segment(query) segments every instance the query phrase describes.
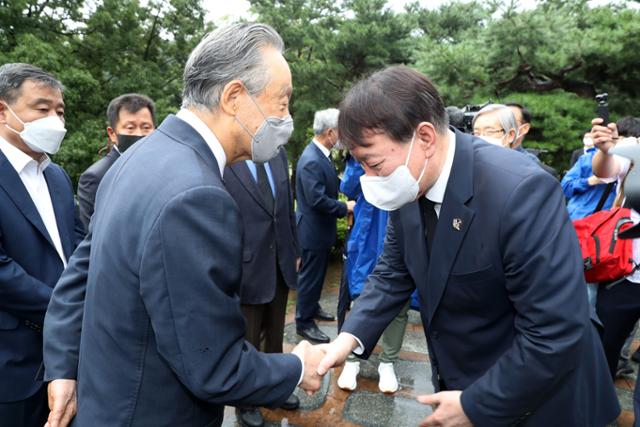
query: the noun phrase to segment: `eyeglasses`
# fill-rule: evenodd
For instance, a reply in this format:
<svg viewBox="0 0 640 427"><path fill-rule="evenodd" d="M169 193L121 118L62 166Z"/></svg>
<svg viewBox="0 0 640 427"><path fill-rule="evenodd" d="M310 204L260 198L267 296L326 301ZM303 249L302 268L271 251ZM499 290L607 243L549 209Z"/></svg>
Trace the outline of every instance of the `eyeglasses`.
<svg viewBox="0 0 640 427"><path fill-rule="evenodd" d="M495 129L487 128L489 129L474 130L473 133L474 136L489 136L489 137L500 134L504 134L506 132L502 129Z"/></svg>

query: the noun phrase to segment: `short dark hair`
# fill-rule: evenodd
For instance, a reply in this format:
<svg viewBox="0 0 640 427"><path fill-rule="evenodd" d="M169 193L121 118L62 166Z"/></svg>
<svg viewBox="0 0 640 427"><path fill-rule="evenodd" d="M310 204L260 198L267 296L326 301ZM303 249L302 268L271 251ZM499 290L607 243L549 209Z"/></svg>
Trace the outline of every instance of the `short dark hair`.
<svg viewBox="0 0 640 427"><path fill-rule="evenodd" d="M21 87L26 80L30 80L38 82L59 90L63 92L64 89L62 83L51 74L33 65L24 63L10 63L0 66L0 99L9 104L14 103L19 96Z"/></svg>
<svg viewBox="0 0 640 427"><path fill-rule="evenodd" d="M523 104L516 102L505 102L504 105L511 107L515 107L519 109L521 112L523 123L527 123L530 124L533 118L531 111L526 108Z"/></svg>
<svg viewBox="0 0 640 427"><path fill-rule="evenodd" d="M119 112L123 109L131 113L136 113L144 108L148 108L151 114L152 120L155 125L155 105L152 99L145 95L133 93L129 93L117 97L110 102L107 109L107 117L108 123L111 128L115 129L119 119Z"/></svg>
<svg viewBox="0 0 640 427"><path fill-rule="evenodd" d="M341 104L338 126L341 138L351 147L355 145L365 145L363 141L363 131L371 131L383 133L397 141L408 141L419 123L425 121L432 123L439 133L447 132L448 119L443 102L435 86L422 74L405 66L392 66L375 73L357 83L348 93Z"/></svg>
<svg viewBox="0 0 640 427"><path fill-rule="evenodd" d="M640 118L627 116L618 120L616 123L619 135L625 137L640 137Z"/></svg>

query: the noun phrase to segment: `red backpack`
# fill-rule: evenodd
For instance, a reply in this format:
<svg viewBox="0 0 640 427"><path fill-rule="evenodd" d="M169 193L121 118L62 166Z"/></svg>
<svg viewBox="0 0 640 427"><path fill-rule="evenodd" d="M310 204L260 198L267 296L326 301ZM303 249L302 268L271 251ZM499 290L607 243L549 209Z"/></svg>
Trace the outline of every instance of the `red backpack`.
<svg viewBox="0 0 640 427"><path fill-rule="evenodd" d="M580 245L584 263L584 272L586 281L590 283L613 281L624 278L634 272L637 267L634 263L633 256L632 239L618 239L619 233L633 226L630 209L618 207L610 210L600 211L581 219L575 220L573 222Z"/></svg>

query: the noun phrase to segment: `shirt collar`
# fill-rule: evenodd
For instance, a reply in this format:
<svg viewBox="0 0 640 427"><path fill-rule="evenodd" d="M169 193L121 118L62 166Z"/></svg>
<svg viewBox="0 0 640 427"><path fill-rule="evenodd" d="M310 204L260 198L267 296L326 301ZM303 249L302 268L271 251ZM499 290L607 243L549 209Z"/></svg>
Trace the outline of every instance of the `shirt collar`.
<svg viewBox="0 0 640 427"><path fill-rule="evenodd" d="M179 118L184 121L196 130L205 141L214 155L220 169L220 175L222 178L224 169L226 165L226 155L218 139L208 126L196 115L188 109L183 108L175 115Z"/></svg>
<svg viewBox="0 0 640 427"><path fill-rule="evenodd" d="M427 192L425 197L437 204L442 204L450 175L454 159L456 140L455 135L449 128L448 133L448 148L445 160L440 175L434 184Z"/></svg>
<svg viewBox="0 0 640 427"><path fill-rule="evenodd" d="M318 141L314 138L312 141L322 152L327 158L330 157L330 150L328 149Z"/></svg>
<svg viewBox="0 0 640 427"><path fill-rule="evenodd" d="M0 138L0 150L7 158L10 163L19 175L30 165L37 165L37 172L42 173L48 167L51 162L49 156L43 153L39 161L36 162L33 158L22 151L1 137Z"/></svg>

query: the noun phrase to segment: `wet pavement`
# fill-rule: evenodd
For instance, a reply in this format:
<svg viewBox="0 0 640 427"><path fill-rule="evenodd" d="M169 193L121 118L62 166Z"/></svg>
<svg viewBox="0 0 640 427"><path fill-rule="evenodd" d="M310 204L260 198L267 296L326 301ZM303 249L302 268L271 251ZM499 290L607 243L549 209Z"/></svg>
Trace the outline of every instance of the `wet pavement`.
<svg viewBox="0 0 640 427"><path fill-rule="evenodd" d="M431 408L418 403L416 399L417 395L433 393L433 387L430 381L430 370L425 339L420 318L416 311L411 310L399 361L394 365L401 389L391 395L381 393L378 389L378 347L368 361L361 361L361 369L358 379L358 388L352 392L342 391L337 385L337 379L343 368L337 368L325 377L321 390L313 396L308 396L298 388L295 393L301 399L301 408L295 411L261 409L267 427L297 426L302 427L402 427L417 426L421 420L431 412ZM611 427L631 427L633 423L633 391L638 370L638 364L632 363L635 371L632 377L616 380L617 393L623 410L621 415ZM327 311L335 314L338 300L339 272L339 264L333 264L327 275L320 304ZM302 338L295 333L295 291L289 295L284 342L284 351L290 351ZM319 328L333 339L337 334L337 322L318 322ZM223 427L235 427L239 425L236 421L234 408L226 407ZM632 351L640 344L636 336Z"/></svg>

